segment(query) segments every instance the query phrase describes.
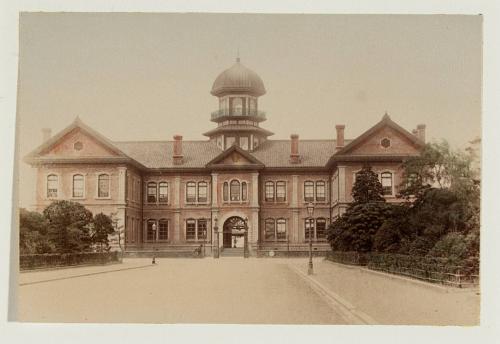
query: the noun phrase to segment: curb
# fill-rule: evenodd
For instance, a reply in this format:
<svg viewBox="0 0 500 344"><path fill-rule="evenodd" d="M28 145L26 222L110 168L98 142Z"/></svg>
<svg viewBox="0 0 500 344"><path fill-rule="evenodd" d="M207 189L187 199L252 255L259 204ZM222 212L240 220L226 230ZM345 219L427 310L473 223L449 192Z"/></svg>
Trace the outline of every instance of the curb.
<svg viewBox="0 0 500 344"><path fill-rule="evenodd" d="M311 276L307 275L297 267L289 265L287 266L308 283L311 288L321 297L322 297L333 310L337 311L340 315L348 324L359 325L375 325L379 324L377 321L367 314L359 310L353 305L339 295L326 288L325 286Z"/></svg>
<svg viewBox="0 0 500 344"><path fill-rule="evenodd" d="M70 279L88 276L103 274L113 272L123 271L143 268L155 266L151 264L147 264L149 265L144 265L140 266L118 269L102 271L89 273L56 278L41 280L31 282L19 283L19 286L23 286L37 284L50 282L54 281Z"/></svg>

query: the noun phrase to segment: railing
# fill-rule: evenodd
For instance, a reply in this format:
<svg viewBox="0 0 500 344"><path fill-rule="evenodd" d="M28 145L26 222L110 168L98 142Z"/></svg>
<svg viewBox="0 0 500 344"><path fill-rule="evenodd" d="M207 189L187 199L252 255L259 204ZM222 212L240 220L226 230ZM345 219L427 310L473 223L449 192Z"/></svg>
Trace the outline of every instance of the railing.
<svg viewBox="0 0 500 344"><path fill-rule="evenodd" d="M479 258L471 258L457 262L447 258L429 257L413 256L397 254L375 253L339 252L335 251L328 254L326 259L336 262L344 264L365 266L370 269L427 281L433 283L439 283L458 287L475 286L479 284Z"/></svg>
<svg viewBox="0 0 500 344"><path fill-rule="evenodd" d="M220 110L213 111L211 114L211 119L214 120L218 119L222 117L239 117L237 116L246 117L256 117L260 120L265 120L266 118L266 113L263 111L256 110L252 110L248 109L245 111L242 109L231 109L233 110L225 109L218 109Z"/></svg>

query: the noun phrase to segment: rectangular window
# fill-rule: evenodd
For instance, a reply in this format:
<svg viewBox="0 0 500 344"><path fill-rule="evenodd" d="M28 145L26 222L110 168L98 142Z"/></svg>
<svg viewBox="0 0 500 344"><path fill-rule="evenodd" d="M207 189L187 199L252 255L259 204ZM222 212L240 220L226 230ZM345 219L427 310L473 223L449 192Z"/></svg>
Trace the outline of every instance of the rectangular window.
<svg viewBox="0 0 500 344"><path fill-rule="evenodd" d="M282 241L287 239L286 228L286 220L284 219L278 219L277 222L277 226L276 230L277 234L277 240L282 240Z"/></svg>
<svg viewBox="0 0 500 344"><path fill-rule="evenodd" d="M102 174L98 176L98 197L103 198L109 197L109 175L107 174Z"/></svg>
<svg viewBox="0 0 500 344"><path fill-rule="evenodd" d="M248 150L249 148L249 138L247 137L240 137L240 147L244 150Z"/></svg>
<svg viewBox="0 0 500 344"><path fill-rule="evenodd" d="M147 236L146 234L147 241L155 241L156 233L155 234L156 226L155 221L153 220L149 220L147 223Z"/></svg>
<svg viewBox="0 0 500 344"><path fill-rule="evenodd" d="M189 219L187 220L186 221L186 240L195 240L196 238L196 221L193 219Z"/></svg>
<svg viewBox="0 0 500 344"><path fill-rule="evenodd" d="M266 219L265 222L265 240L268 241L274 241L275 239L275 223L274 219Z"/></svg>
<svg viewBox="0 0 500 344"><path fill-rule="evenodd" d="M165 182L160 182L159 185L159 202L162 203L168 203L168 184Z"/></svg>
<svg viewBox="0 0 500 344"><path fill-rule="evenodd" d="M73 178L73 197L76 198L83 198L84 196L84 179L83 175L74 175Z"/></svg>
<svg viewBox="0 0 500 344"><path fill-rule="evenodd" d="M158 239L161 240L168 240L168 221L166 220L160 220L159 222L158 229L159 227Z"/></svg>
<svg viewBox="0 0 500 344"><path fill-rule="evenodd" d="M156 183L152 182L149 182L147 188L147 199L148 203L156 203L157 195L157 187Z"/></svg>
<svg viewBox="0 0 500 344"><path fill-rule="evenodd" d="M383 190L383 194L386 195L391 195L393 194L392 187L392 173L388 172L385 172L381 174L381 182Z"/></svg>
<svg viewBox="0 0 500 344"><path fill-rule="evenodd" d="M277 183L276 181L276 201L281 202L287 201L286 200L286 182L282 181L278 181Z"/></svg>
<svg viewBox="0 0 500 344"><path fill-rule="evenodd" d="M326 219L322 218L318 218L316 221L316 238L319 239L326 239Z"/></svg>
<svg viewBox="0 0 500 344"><path fill-rule="evenodd" d="M198 202L202 203L206 203L207 201L207 194L208 186L206 182L199 182L198 185Z"/></svg>
<svg viewBox="0 0 500 344"><path fill-rule="evenodd" d="M57 198L58 190L58 176L52 174L47 177L47 197L50 198Z"/></svg>
<svg viewBox="0 0 500 344"><path fill-rule="evenodd" d="M197 235L197 239L200 240L205 240L207 237L207 220L205 219L200 219L198 220Z"/></svg>
<svg viewBox="0 0 500 344"><path fill-rule="evenodd" d="M186 188L186 202L190 203L194 203L196 200L196 183L194 182L188 182Z"/></svg>
<svg viewBox="0 0 500 344"><path fill-rule="evenodd" d="M304 184L304 200L307 202L314 202L314 183L311 181L306 181Z"/></svg>
<svg viewBox="0 0 500 344"><path fill-rule="evenodd" d="M305 239L309 241L310 235L312 240L314 240L314 219L308 218L306 219L305 220Z"/></svg>
<svg viewBox="0 0 500 344"><path fill-rule="evenodd" d="M239 181L235 180L232 180L230 184L230 200L233 201L239 201L240 199L240 185Z"/></svg>
<svg viewBox="0 0 500 344"><path fill-rule="evenodd" d="M267 202L271 202L274 201L274 183L270 181L269 181L265 183L265 199Z"/></svg>
<svg viewBox="0 0 500 344"><path fill-rule="evenodd" d="M316 201L320 202L324 202L326 199L326 191L325 182L323 181L317 181L316 184Z"/></svg>
<svg viewBox="0 0 500 344"><path fill-rule="evenodd" d="M246 182L242 182L241 184L242 190L242 201L247 201L247 193L248 195L247 188L247 184Z"/></svg>

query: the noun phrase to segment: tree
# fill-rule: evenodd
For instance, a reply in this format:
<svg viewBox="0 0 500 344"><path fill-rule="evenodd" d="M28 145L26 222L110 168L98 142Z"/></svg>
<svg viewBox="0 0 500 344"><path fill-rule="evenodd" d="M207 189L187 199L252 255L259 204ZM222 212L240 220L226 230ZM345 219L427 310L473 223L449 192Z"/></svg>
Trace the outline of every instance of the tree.
<svg viewBox="0 0 500 344"><path fill-rule="evenodd" d="M43 214L48 222L48 236L50 241L55 245L57 252L62 253L88 251L91 245L91 239L89 231L93 220L92 213L79 203L64 200L62 201L55 201L44 210Z"/></svg>
<svg viewBox="0 0 500 344"><path fill-rule="evenodd" d="M55 248L53 244L50 243L47 237L48 224L43 215L37 212L27 210L22 208L19 215L20 224L19 229L20 227L20 254L40 254L53 252Z"/></svg>
<svg viewBox="0 0 500 344"><path fill-rule="evenodd" d="M108 235L114 233L114 229L111 217L101 213L94 215L92 226L91 235L92 243L100 248L100 252L104 251L103 250L103 246L106 251L109 250L109 244Z"/></svg>
<svg viewBox="0 0 500 344"><path fill-rule="evenodd" d="M338 218L329 226L328 233L328 239L333 250L365 252L370 252L373 248L373 239L375 234L388 216L390 216L391 206L386 204L384 199L382 186L378 179L377 174L373 172L370 166L366 165L356 176L356 181L353 187L352 194L354 201L346 210L344 214Z"/></svg>
<svg viewBox="0 0 500 344"><path fill-rule="evenodd" d="M372 171L371 167L369 165L365 165L360 172L356 173L356 180L352 189L352 195L355 204L360 204L372 202L385 202L383 195L383 189L381 184L376 173Z"/></svg>

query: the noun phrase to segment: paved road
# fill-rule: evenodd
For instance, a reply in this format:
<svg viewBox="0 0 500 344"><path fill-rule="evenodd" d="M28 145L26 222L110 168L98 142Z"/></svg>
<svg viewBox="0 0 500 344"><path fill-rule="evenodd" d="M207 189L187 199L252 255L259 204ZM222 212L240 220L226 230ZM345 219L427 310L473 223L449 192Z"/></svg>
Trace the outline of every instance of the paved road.
<svg viewBox="0 0 500 344"><path fill-rule="evenodd" d="M130 322L163 323L259 323L290 324L344 324L343 318L317 294L309 286L297 273L290 269L286 260L264 259L221 258L217 261L206 259L158 259L158 266L149 266L149 260L126 260L122 266L90 267L21 274L19 292L18 319L22 321L41 322ZM134 267L124 271L109 271L120 267ZM88 274L103 272L95 275Z"/></svg>

